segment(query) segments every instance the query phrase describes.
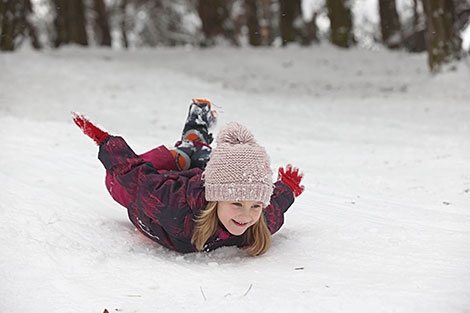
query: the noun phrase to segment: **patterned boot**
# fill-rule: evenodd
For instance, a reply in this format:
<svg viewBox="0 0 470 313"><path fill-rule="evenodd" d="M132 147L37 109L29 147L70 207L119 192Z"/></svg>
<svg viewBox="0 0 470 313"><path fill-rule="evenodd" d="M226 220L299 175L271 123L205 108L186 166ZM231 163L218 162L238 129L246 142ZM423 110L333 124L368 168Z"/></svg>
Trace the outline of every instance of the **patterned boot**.
<svg viewBox="0 0 470 313"><path fill-rule="evenodd" d="M176 164L179 170L185 170L196 167L203 169L210 158L211 148L209 145L213 142L213 137L211 133L209 133L209 128L215 125L217 117L215 109L213 111L211 101L198 99L194 99L190 106L187 118L183 129L181 141L178 141L170 151L175 158Z"/></svg>

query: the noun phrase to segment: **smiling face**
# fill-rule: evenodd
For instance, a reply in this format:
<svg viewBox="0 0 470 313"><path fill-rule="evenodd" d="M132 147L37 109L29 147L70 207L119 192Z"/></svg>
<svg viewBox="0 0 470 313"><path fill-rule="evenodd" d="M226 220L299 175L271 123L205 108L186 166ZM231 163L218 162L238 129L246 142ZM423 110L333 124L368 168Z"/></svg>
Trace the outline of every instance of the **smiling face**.
<svg viewBox="0 0 470 313"><path fill-rule="evenodd" d="M261 215L263 206L262 202L254 201L219 201L217 205L217 215L220 221L231 234L238 236L243 234L248 228L256 223L259 219Z"/></svg>

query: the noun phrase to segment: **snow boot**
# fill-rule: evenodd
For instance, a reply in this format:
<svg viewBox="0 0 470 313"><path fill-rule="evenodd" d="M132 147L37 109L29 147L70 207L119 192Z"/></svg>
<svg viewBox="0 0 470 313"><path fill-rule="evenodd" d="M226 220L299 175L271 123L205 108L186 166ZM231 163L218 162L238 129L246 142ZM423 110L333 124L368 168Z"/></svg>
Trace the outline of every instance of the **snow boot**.
<svg viewBox="0 0 470 313"><path fill-rule="evenodd" d="M188 114L183 130L181 140L176 143L174 147L169 150L173 154L178 170L185 170L196 167L203 169L210 158L211 147L209 145L213 142L213 137L211 133L209 133L209 128L215 125L217 117L215 110L212 110L212 105L209 100L194 99L190 106Z"/></svg>
<svg viewBox="0 0 470 313"><path fill-rule="evenodd" d="M187 141L200 142L209 145L212 143L213 139L212 135L209 130L216 122L216 111L212 109L212 105L210 101L206 100L198 99L193 99L189 109L188 115L183 129L182 136L182 141L189 140Z"/></svg>

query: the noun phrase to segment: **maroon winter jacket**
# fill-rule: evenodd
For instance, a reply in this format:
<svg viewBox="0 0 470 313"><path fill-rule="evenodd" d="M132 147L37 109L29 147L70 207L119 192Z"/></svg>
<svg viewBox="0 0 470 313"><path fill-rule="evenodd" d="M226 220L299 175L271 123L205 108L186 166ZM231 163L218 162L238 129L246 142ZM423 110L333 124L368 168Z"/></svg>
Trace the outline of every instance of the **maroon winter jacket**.
<svg viewBox="0 0 470 313"><path fill-rule="evenodd" d="M103 164L107 171L107 187L113 198L128 209L129 218L139 231L149 238L170 249L185 253L198 251L191 242L194 226L194 220L200 210L204 209L208 203L205 199L204 183L201 177L203 171L198 168L182 171L175 171L175 163L169 151L163 145L141 156L137 155L121 137L110 136L101 142L98 157ZM272 234L278 231L284 222L284 214L294 201L294 196L292 190L279 180L275 185L270 204L263 211L269 228ZM244 241L242 236L231 235L220 222L214 235L208 240L204 249L210 251L222 246L234 246L243 247L247 245Z"/></svg>

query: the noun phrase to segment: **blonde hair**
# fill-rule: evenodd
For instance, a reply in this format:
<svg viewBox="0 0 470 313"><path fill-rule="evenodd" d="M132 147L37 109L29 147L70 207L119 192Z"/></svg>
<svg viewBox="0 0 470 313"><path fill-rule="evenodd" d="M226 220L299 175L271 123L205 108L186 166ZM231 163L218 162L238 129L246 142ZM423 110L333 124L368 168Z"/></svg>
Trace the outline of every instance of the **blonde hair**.
<svg viewBox="0 0 470 313"><path fill-rule="evenodd" d="M209 201L206 207L195 220L195 224L194 231L192 236L191 243L195 245L197 250L199 251L203 250L204 246L207 241L216 231L219 220L217 216L217 201ZM258 221L247 229L243 235L244 242L249 246L247 253L252 256L255 256L263 254L271 247L271 233L268 227L263 212Z"/></svg>

